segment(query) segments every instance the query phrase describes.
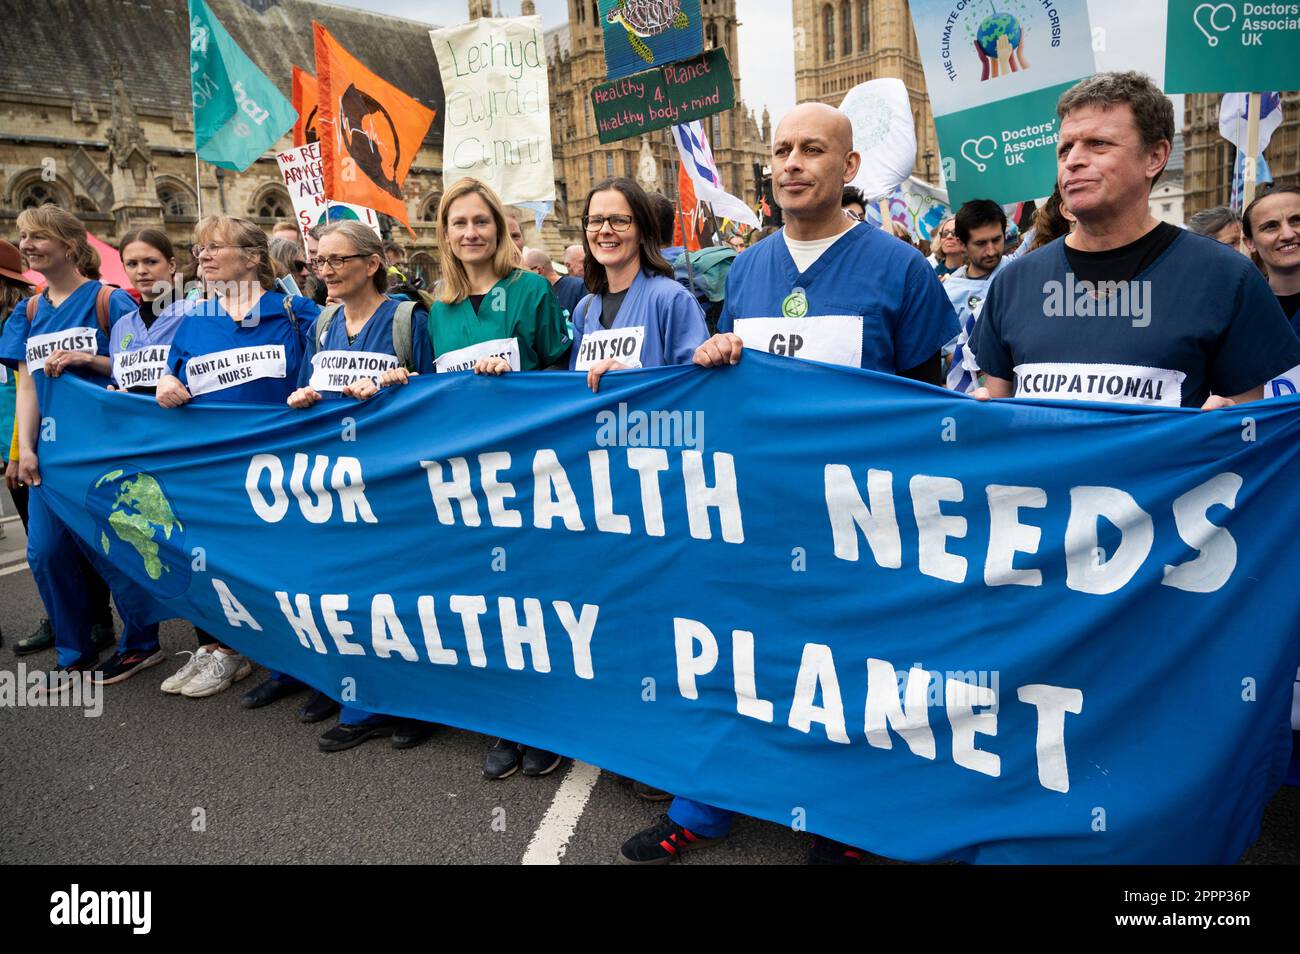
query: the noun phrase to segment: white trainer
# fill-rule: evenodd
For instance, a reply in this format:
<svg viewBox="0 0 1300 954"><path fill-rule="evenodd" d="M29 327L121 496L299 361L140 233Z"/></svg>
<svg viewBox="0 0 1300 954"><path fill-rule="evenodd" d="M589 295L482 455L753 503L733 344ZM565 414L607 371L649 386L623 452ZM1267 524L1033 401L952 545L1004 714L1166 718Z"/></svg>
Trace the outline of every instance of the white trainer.
<svg viewBox="0 0 1300 954"><path fill-rule="evenodd" d="M223 692L235 683L250 675L252 671L251 663L242 654L213 652L208 654L200 670L181 688L181 694L189 698L203 698Z"/></svg>
<svg viewBox="0 0 1300 954"><path fill-rule="evenodd" d="M196 652L188 653L190 657L182 667L182 668L162 682L160 686L161 691L168 694L180 694L184 686L206 665L204 658L211 655L211 651L201 646Z"/></svg>

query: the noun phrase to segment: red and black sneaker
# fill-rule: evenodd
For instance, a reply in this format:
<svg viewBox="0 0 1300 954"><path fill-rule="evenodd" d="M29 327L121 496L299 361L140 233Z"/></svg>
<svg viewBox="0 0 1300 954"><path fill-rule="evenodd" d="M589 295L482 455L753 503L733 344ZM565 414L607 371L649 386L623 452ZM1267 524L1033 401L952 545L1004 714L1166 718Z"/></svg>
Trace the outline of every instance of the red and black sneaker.
<svg viewBox="0 0 1300 954"><path fill-rule="evenodd" d="M72 690L75 683L87 681L97 664L97 654L93 651L66 667L49 671L41 674L41 681L36 688L37 695L60 696Z"/></svg>
<svg viewBox="0 0 1300 954"><path fill-rule="evenodd" d="M159 663L163 660L163 654L160 649L148 651L117 652L101 666L97 666L95 671L91 676L91 681L99 685L113 684L126 680L136 673Z"/></svg>
<svg viewBox="0 0 1300 954"><path fill-rule="evenodd" d="M660 816L656 823L628 839L621 848L617 862L624 864L666 864L679 857L682 852L715 844L722 838L703 838L673 821L665 814Z"/></svg>
<svg viewBox="0 0 1300 954"><path fill-rule="evenodd" d="M814 836L807 860L808 865L861 865L865 860L867 852L852 846L819 836Z"/></svg>

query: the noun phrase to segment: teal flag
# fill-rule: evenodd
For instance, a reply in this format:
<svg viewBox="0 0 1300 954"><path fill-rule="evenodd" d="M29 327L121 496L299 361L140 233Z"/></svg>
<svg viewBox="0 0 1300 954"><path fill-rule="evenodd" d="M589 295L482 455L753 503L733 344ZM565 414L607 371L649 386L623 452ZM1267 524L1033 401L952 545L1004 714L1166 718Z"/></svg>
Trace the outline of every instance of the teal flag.
<svg viewBox="0 0 1300 954"><path fill-rule="evenodd" d="M203 0L189 0L190 30L190 61L196 149L200 159L214 165L242 172L274 145L294 124L297 114L292 106L235 42Z"/></svg>

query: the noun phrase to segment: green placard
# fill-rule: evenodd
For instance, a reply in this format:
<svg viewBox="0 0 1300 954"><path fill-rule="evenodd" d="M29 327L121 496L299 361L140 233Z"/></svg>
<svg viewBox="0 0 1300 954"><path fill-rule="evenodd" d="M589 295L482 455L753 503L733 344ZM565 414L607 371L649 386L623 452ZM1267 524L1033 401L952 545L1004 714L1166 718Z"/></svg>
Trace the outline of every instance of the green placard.
<svg viewBox="0 0 1300 954"><path fill-rule="evenodd" d="M984 198L1005 204L1051 194L1055 186L1057 172L1056 151L1059 129L1056 106L1061 94L1076 84L1070 82L939 117L935 120L951 209L956 209L969 199Z"/></svg>
<svg viewBox="0 0 1300 954"><path fill-rule="evenodd" d="M594 88L591 95L600 142L606 144L637 136L650 131L688 122L730 109L735 105L735 87L725 49L715 48L697 57L672 63L605 83Z"/></svg>
<svg viewBox="0 0 1300 954"><path fill-rule="evenodd" d="M1165 90L1171 93L1220 92L1255 92L1296 89L1300 84L1300 1L1264 2L1185 0L1168 0Z"/></svg>

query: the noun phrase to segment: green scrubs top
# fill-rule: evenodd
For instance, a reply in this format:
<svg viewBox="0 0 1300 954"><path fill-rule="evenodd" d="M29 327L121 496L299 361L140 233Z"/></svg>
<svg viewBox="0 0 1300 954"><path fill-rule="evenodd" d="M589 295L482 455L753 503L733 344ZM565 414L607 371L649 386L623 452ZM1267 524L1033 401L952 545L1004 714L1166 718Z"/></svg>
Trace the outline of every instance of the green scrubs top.
<svg viewBox="0 0 1300 954"><path fill-rule="evenodd" d="M571 343L562 311L546 280L537 274L517 268L488 291L477 313L468 298L450 306L438 300L430 309L428 326L435 357L483 342L513 337L518 340L520 355L520 371L530 371L548 368L564 357Z"/></svg>

